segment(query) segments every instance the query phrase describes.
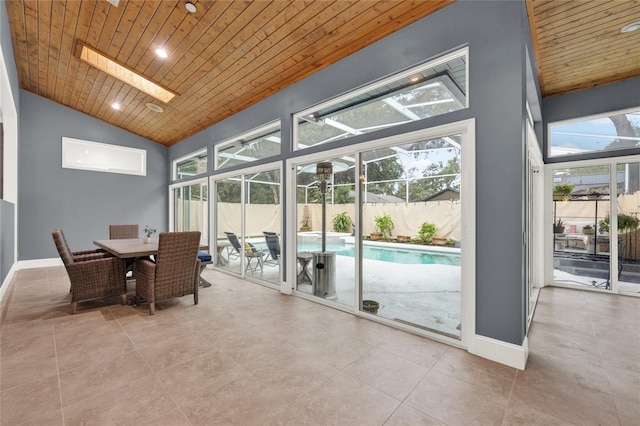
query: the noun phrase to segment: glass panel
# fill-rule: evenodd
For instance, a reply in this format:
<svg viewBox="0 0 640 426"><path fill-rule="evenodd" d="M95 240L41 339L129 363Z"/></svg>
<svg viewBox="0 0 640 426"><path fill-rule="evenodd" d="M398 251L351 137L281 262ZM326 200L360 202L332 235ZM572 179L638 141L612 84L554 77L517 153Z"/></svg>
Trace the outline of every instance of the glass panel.
<svg viewBox="0 0 640 426"><path fill-rule="evenodd" d="M617 206L618 212L618 283L620 292L640 293L640 266L639 262L640 257L639 234L638 228L640 223L639 216L640 176L640 163L625 163L616 165L618 186Z"/></svg>
<svg viewBox="0 0 640 426"><path fill-rule="evenodd" d="M362 310L403 323L407 323L459 339L461 327L461 211L460 182L461 138L459 134L443 138L373 150L362 153L362 232L363 236L362 255Z"/></svg>
<svg viewBox="0 0 640 426"><path fill-rule="evenodd" d="M277 125L271 125L261 130L252 133L248 135L242 135L231 141L221 144L216 147L216 159L217 169L223 169L242 164L247 164L262 159L275 156L280 155L281 151L281 137L280 124L278 121Z"/></svg>
<svg viewBox="0 0 640 426"><path fill-rule="evenodd" d="M640 110L636 110L625 113L610 113L609 115L569 122L554 124L550 126L550 157L554 157L598 151L609 151L628 148L637 148L640 144Z"/></svg>
<svg viewBox="0 0 640 426"><path fill-rule="evenodd" d="M560 283L606 289L611 289L610 258L610 170L609 166L594 166L553 170L553 201L554 281Z"/></svg>
<svg viewBox="0 0 640 426"><path fill-rule="evenodd" d="M194 183L196 184L187 185L174 189L174 231L201 231L201 242L206 245L208 241L208 219L207 215L208 211L208 187L206 183Z"/></svg>
<svg viewBox="0 0 640 426"><path fill-rule="evenodd" d="M466 69L467 56L462 52L456 56L423 65L396 77L372 84L368 88L354 92L350 95L303 112L296 115L297 133L297 149L304 148L333 141L446 113L466 107L467 80Z"/></svg>
<svg viewBox="0 0 640 426"><path fill-rule="evenodd" d="M177 162L175 164L175 179L181 179L186 177L190 177L202 174L207 172L207 154L206 150L193 156Z"/></svg>
<svg viewBox="0 0 640 426"><path fill-rule="evenodd" d="M300 291L350 306L354 306L355 294L354 280L355 272L355 239L353 235L353 220L355 216L355 173L353 156L325 160L319 163L328 163L331 167L323 179L317 175L318 163L305 164L297 167L296 187L297 191L297 225L298 229L296 250L297 266L296 289ZM323 194L325 199L324 226L326 232L323 251Z"/></svg>
<svg viewBox="0 0 640 426"><path fill-rule="evenodd" d="M282 249L281 229L280 170L272 170L250 175L245 175L245 192L247 201L245 205L245 240L249 245L247 256L248 267L245 271L262 280L275 284L280 284L281 253Z"/></svg>
<svg viewBox="0 0 640 426"><path fill-rule="evenodd" d="M238 274L242 274L243 251L241 247L242 227L241 193L242 185L241 176L239 176L216 181L215 187L216 195L216 211L217 223L216 236L218 243L218 249L222 255L218 257L218 266Z"/></svg>

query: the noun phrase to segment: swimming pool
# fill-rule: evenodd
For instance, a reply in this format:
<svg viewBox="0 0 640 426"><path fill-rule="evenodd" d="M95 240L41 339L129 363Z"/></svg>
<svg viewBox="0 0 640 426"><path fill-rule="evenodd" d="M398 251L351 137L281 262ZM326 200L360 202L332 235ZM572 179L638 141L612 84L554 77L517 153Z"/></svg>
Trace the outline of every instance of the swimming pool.
<svg viewBox="0 0 640 426"><path fill-rule="evenodd" d="M399 244L388 244L382 245L365 243L363 246L363 258L394 263L409 264L434 264L460 266L460 254L456 253L406 248ZM334 251L338 255L351 257L355 257L355 244L332 243L327 245L327 251ZM298 244L298 251L320 251L321 247L316 244L303 244Z"/></svg>

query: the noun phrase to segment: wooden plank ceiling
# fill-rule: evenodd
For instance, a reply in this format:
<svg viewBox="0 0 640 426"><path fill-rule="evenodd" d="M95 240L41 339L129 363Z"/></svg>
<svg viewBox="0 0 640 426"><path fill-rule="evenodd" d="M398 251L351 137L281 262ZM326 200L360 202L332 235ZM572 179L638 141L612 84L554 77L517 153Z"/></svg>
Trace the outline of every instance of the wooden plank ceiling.
<svg viewBox="0 0 640 426"><path fill-rule="evenodd" d="M445 6L454 0L416 1L381 0L375 1L254 1L192 0L198 11L192 14L185 9L186 1L146 1L120 0L117 8L105 0L76 1L7 0L7 6L21 88L95 117L167 146L174 144L288 86L344 57ZM77 42L82 42L179 96L165 104L80 61L75 53ZM163 60L157 57L154 50L163 46L170 56ZM148 101L164 108L164 113L154 112L145 107ZM110 107L115 100L122 105L118 112Z"/></svg>
<svg viewBox="0 0 640 426"><path fill-rule="evenodd" d="M450 4L455 0L387 0L259 1L191 0L197 7L197 13L187 13L185 0L142 1L120 0L117 8L105 0L6 0L21 88L168 146L172 145L198 132L364 47ZM619 34L620 26L640 18L638 0L527 0L543 96L553 95L631 77L638 76L639 33ZM79 42L88 46L178 95L166 104L79 60L77 52ZM153 51L162 46L170 53L167 59L159 59ZM164 108L161 114L146 107L147 102ZM121 103L121 110L111 109L112 102Z"/></svg>
<svg viewBox="0 0 640 426"><path fill-rule="evenodd" d="M640 21L640 1L634 0L527 0L527 7L539 77L543 97L556 95L634 77L640 76L640 30L628 33L620 33L623 26L635 21Z"/></svg>

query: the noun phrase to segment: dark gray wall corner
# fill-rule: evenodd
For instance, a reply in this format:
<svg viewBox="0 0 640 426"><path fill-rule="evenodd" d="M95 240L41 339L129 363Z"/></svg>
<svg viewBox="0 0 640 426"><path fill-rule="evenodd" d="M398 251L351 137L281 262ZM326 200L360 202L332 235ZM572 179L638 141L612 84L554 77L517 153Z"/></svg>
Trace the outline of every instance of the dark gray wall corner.
<svg viewBox="0 0 640 426"><path fill-rule="evenodd" d="M168 201L167 180L168 148L28 92L21 90L21 112L19 149L19 251L19 260L54 258L58 256L50 232L56 227L63 228L73 251L94 248L92 240L108 238L108 225L115 223L136 223L143 227L146 223L163 230L168 229ZM61 141L63 136L91 141L143 149L147 150L147 176L137 176L67 169L61 167Z"/></svg>

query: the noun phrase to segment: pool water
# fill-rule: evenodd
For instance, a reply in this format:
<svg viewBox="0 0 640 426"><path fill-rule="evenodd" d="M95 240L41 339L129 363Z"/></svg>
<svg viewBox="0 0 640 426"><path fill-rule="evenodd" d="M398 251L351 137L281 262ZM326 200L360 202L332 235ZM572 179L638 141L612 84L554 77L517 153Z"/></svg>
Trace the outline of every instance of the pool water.
<svg viewBox="0 0 640 426"><path fill-rule="evenodd" d="M363 245L363 255L365 259L369 259L394 263L409 264L438 264L445 265L460 266L460 255L455 253L450 253L399 248L383 247L376 247L368 245ZM355 256L355 246L352 244L327 244L327 251L334 251L338 255L353 257ZM320 251L320 246L313 244L299 244L298 251Z"/></svg>

